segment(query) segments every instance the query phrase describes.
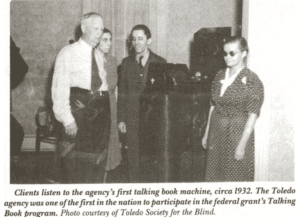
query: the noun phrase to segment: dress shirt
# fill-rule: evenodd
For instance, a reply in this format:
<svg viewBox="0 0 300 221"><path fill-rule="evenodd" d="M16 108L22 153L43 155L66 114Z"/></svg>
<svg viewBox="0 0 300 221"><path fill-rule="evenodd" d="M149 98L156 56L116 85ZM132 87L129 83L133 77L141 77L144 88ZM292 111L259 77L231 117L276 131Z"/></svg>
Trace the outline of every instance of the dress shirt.
<svg viewBox="0 0 300 221"><path fill-rule="evenodd" d="M54 73L53 78L52 87L52 91L53 109L56 119L66 126L74 122L75 120L71 112L70 103L70 87L78 87L84 89L91 90L91 66L92 62L91 57L92 47L80 38L78 41L70 45L65 46L59 53L56 60ZM99 75L102 81L102 84L99 90L107 90L106 72L103 72L103 65L101 65L101 61L98 53L95 52L95 57L98 67L99 71Z"/></svg>

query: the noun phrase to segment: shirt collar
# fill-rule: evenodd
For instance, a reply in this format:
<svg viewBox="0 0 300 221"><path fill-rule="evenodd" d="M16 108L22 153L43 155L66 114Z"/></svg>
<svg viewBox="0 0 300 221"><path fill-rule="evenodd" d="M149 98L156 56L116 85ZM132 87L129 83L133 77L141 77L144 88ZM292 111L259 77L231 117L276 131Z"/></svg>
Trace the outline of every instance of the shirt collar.
<svg viewBox="0 0 300 221"><path fill-rule="evenodd" d="M78 40L79 45L85 50L85 51L90 52L92 51L92 47L88 44L81 38Z"/></svg>
<svg viewBox="0 0 300 221"><path fill-rule="evenodd" d="M148 49L146 54L139 56L135 55L135 59L138 63L139 59L139 57L144 56L142 57L147 59L145 60L149 60L149 58L151 53L150 49Z"/></svg>

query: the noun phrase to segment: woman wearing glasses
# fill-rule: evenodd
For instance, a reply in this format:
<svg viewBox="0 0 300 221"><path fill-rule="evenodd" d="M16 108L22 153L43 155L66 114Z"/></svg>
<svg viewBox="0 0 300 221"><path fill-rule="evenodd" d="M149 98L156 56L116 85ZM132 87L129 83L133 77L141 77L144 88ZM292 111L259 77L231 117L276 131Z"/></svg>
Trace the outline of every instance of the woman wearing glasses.
<svg viewBox="0 0 300 221"><path fill-rule="evenodd" d="M254 126L260 112L264 97L264 92L263 85L258 76L246 67L246 60L248 53L248 46L246 40L241 37L231 37L224 42L224 58L227 68L218 72L212 84L211 93L210 110L205 134L202 141L203 147L208 149L207 156L206 176L205 180L209 182L244 181L254 181Z"/></svg>

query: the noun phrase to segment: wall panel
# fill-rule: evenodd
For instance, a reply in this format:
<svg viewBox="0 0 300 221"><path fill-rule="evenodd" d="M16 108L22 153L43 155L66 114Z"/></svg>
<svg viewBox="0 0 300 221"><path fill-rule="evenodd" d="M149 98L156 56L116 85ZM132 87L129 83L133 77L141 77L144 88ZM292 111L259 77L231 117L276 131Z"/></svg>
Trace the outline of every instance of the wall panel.
<svg viewBox="0 0 300 221"><path fill-rule="evenodd" d="M287 2L266 0L255 3L249 0L244 1L247 10L244 14L243 34L248 40L250 47L250 52L249 67L258 74L264 85L265 93L265 100L262 109L261 115L256 124L256 140L255 144L256 152L256 180L263 181L295 181L295 145L294 143L296 122L294 112L297 102L294 97L297 86L297 81L294 81L296 74L298 59L296 55L295 44L299 38L296 34L295 27L298 26L291 21L296 21L296 15L299 14L298 9L291 4L285 4ZM272 53L276 47L277 53ZM279 54L288 56L278 56ZM282 29L277 27L285 27Z"/></svg>
<svg viewBox="0 0 300 221"><path fill-rule="evenodd" d="M34 118L38 107L50 102L50 85L52 80L53 68L56 56L63 46L67 45L70 39L74 39L75 29L82 14L81 6L81 1L75 1L70 4L70 1L12 1L10 5L10 22L11 35L17 45L21 50L20 52L30 68L23 81L12 93L12 101L13 113L23 126L26 134L35 134L35 122Z"/></svg>

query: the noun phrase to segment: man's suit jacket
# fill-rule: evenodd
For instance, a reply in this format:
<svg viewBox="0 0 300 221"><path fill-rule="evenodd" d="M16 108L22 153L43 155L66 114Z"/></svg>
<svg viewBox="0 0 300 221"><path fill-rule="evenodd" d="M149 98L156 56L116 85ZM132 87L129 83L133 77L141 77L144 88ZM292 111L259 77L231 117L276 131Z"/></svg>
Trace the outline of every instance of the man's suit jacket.
<svg viewBox="0 0 300 221"><path fill-rule="evenodd" d="M119 79L119 86L118 107L117 111L118 117L118 122L125 122L126 126L126 138L123 142L128 148L127 157L128 155L128 166L130 181L133 182L140 182L140 144L139 131L140 94L144 91L146 84L148 72L148 68L150 63L165 63L166 60L155 54L150 51L149 57L147 62L144 68L141 68L136 62L135 56L130 56L123 59L121 66L121 71ZM126 141L126 145L124 142Z"/></svg>
<svg viewBox="0 0 300 221"><path fill-rule="evenodd" d="M148 68L150 63L166 63L166 60L150 51L149 57L147 62L144 68L142 70L136 62L135 56L129 56L123 59L121 66L121 72L119 78L119 86L118 109L118 122L125 122L127 126L132 126L137 124L139 119L139 103L140 95L143 91L145 89L148 72Z"/></svg>

